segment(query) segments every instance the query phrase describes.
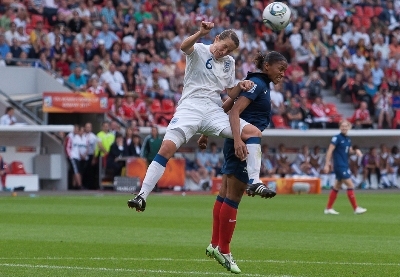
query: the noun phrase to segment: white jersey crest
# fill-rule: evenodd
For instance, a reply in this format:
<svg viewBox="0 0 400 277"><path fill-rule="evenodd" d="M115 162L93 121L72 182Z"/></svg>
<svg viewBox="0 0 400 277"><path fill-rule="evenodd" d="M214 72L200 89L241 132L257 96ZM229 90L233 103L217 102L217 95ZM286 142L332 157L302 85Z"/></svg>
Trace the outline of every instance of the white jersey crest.
<svg viewBox="0 0 400 277"><path fill-rule="evenodd" d="M208 98L222 107L222 104L220 93L222 92L227 88L233 88L235 85L235 60L230 56L226 56L218 60L214 58L210 51L210 46L199 43L194 44L194 50L191 54L186 56L186 64L184 80L184 86L182 96L178 104L182 103L183 99L194 98Z"/></svg>

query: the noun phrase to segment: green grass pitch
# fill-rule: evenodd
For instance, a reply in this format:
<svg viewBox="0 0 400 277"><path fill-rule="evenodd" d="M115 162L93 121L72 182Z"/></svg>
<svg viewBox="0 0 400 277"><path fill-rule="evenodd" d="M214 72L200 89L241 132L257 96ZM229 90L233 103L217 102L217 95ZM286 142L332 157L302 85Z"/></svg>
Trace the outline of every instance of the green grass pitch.
<svg viewBox="0 0 400 277"><path fill-rule="evenodd" d="M209 243L211 231L211 212L215 196L191 196L151 195L148 200L148 209L142 214L127 208L126 201L132 196L114 193L74 195L41 195L37 197L22 194L14 198L4 192L0 196L0 277L27 276L32 277L57 276L82 276L87 277L116 276L145 277L154 276L233 276L215 261L205 256L205 248ZM400 277L400 224L399 193L361 193L357 191L357 199L361 206L369 208L365 215L354 215L344 192L339 194L335 209L342 213L338 216L324 215L323 211L328 195L279 195L272 200L244 197L239 209L236 231L230 247L244 276L296 277L300 276L365 277Z"/></svg>

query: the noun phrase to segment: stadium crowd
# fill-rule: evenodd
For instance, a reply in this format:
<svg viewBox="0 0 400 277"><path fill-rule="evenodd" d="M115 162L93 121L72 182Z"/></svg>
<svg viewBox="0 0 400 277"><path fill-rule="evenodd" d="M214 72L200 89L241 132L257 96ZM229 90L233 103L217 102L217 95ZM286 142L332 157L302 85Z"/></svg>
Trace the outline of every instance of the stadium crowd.
<svg viewBox="0 0 400 277"><path fill-rule="evenodd" d="M273 88L271 94L273 109L272 123L277 128L323 128L336 127L341 117L334 104L324 103L322 89L332 89L341 100L353 102L356 110L351 120L357 128L397 128L400 124L398 113L400 106L400 86L398 80L400 72L400 31L399 18L400 6L397 1L347 1L317 0L309 1L291 0L287 3L292 9L292 23L283 31L276 34L262 25L262 11L269 1L219 1L201 0L174 1L168 0L92 0L83 1L65 0L27 0L23 1L5 0L0 5L0 66L34 66L50 72L61 82L66 83L77 91L86 91L97 94L107 93L113 98L110 105L110 114L126 125L133 123L132 127L158 124L166 126L182 93L185 58L179 47L183 39L195 31L202 20L215 22L214 30L200 42L210 45L216 34L230 27L239 35L240 48L232 54L236 61L236 79L241 80L248 71L256 70L251 60L258 51L276 50L285 55L290 63L284 83Z"/></svg>

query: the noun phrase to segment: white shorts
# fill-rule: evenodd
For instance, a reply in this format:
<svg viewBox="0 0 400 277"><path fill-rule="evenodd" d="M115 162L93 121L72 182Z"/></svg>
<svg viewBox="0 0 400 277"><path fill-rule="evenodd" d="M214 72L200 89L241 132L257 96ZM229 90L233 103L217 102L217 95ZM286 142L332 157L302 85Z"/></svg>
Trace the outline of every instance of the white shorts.
<svg viewBox="0 0 400 277"><path fill-rule="evenodd" d="M230 123L228 114L225 113L222 108L208 98L193 98L189 99L186 99L178 106L176 111L167 128L167 131L164 140L172 140L178 148L182 145L180 142L175 141L174 136L170 136L171 131L176 131L173 133L179 133L184 137L183 140L184 143L188 142L196 133L199 133L210 136L222 136L221 132L229 127L230 131ZM240 131L241 133L245 125L250 124L244 120L240 119ZM233 138L231 130L230 132L224 132L224 137Z"/></svg>

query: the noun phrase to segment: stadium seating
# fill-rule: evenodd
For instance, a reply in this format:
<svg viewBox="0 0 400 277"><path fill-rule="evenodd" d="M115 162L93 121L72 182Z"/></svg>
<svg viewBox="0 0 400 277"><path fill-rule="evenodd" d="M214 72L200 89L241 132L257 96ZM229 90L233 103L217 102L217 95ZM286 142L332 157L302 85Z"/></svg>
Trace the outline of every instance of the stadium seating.
<svg viewBox="0 0 400 277"><path fill-rule="evenodd" d="M161 103L162 107L162 112L164 117L169 120L172 118L175 111L175 106L174 102L170 99L163 99Z"/></svg>
<svg viewBox="0 0 400 277"><path fill-rule="evenodd" d="M367 17L372 18L374 15L375 14L374 9L372 6L365 6L363 10L364 12L364 16Z"/></svg>
<svg viewBox="0 0 400 277"><path fill-rule="evenodd" d="M284 118L280 115L273 115L271 118L273 124L275 129L290 129L290 128L286 123Z"/></svg>
<svg viewBox="0 0 400 277"><path fill-rule="evenodd" d="M374 15L377 16L378 16L382 13L383 9L383 8L379 6L375 6L377 7L374 7Z"/></svg>
<svg viewBox="0 0 400 277"><path fill-rule="evenodd" d="M395 110L394 112L394 116L392 122L392 127L393 129L397 129L397 126L400 126L400 110Z"/></svg>
<svg viewBox="0 0 400 277"><path fill-rule="evenodd" d="M27 173L26 172L23 163L20 161L14 161L10 163L9 169L9 173L12 174L18 174L22 175Z"/></svg>

